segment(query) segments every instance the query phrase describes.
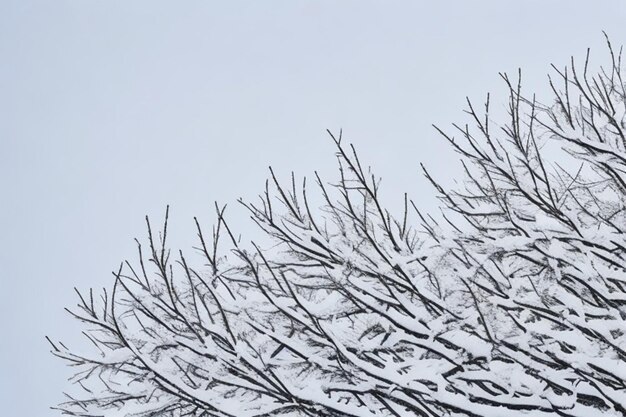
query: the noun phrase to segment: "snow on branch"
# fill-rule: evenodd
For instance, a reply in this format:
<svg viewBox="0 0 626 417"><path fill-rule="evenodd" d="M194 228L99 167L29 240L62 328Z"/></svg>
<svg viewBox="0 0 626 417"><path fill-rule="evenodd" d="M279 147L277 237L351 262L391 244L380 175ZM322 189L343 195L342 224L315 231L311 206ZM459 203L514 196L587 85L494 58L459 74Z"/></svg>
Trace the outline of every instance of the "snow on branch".
<svg viewBox="0 0 626 417"><path fill-rule="evenodd" d="M621 56L609 44L610 66L590 75L588 54L582 66L573 62L549 78L554 100L546 105L522 93L520 76L501 75L508 90L508 120L493 122L488 98L482 113L468 100L469 125L454 125L450 132L436 128L459 154L465 173L461 187L446 190L424 169L442 202L443 216L437 219L421 211L405 196L404 212L396 218L384 206L379 197L379 182L340 135L329 132L337 151L339 174L336 183L328 184L320 178L282 181L272 172L259 201L241 202L269 240L243 245L235 238L223 208L216 206L216 225L208 236L196 220L202 265L193 266L182 252L172 253L167 244L168 214L158 236L147 218L148 242L137 242L138 260L121 264L110 291L78 293L79 304L69 313L82 324L91 349L83 354L51 340L52 352L78 369L72 380L80 389L57 408L73 416L217 416L221 417L302 416L626 416L626 85L622 79ZM319 194L324 204L320 208L310 206L311 191Z"/></svg>

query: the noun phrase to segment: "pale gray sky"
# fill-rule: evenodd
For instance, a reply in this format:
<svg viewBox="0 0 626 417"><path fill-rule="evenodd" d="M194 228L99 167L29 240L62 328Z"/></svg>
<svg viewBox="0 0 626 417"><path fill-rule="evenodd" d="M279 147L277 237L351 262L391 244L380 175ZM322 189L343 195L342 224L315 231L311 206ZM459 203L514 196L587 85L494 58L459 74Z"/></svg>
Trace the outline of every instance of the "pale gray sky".
<svg viewBox="0 0 626 417"><path fill-rule="evenodd" d="M433 208L432 192L420 175L418 162L425 161L440 178L455 174L454 158L430 126L463 121L464 96L480 100L491 90L493 105L503 105L505 98L498 72L524 68L526 90L547 93L546 75L550 63L566 64L571 54L582 57L589 45L599 58L604 58L602 29L619 45L626 39L624 1L331 1L190 1L0 0L0 321L0 402L3 416L58 416L47 407L60 402L70 371L50 355L44 334L72 343L81 330L62 309L76 302L72 288L111 286L111 270L136 252L131 238L144 236L143 214L161 215L166 204L171 204L175 244L187 249L194 241L191 216L198 215L210 226L212 201L233 202L239 196L252 200L262 188L269 163L285 176L290 170L309 175L316 168L332 179L333 149L323 130L343 128L346 139L353 142L382 178L385 197L392 207L398 207L404 190L426 207ZM250 225L244 222L238 229L245 237ZM234 208L232 218L243 217Z"/></svg>

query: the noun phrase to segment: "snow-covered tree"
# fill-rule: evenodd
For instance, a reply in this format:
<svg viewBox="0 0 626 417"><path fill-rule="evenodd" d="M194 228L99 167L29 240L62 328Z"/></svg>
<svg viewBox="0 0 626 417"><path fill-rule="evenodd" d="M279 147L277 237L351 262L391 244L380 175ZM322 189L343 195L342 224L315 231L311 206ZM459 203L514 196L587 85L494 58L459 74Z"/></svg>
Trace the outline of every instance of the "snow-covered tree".
<svg viewBox="0 0 626 417"><path fill-rule="evenodd" d="M258 202L242 202L269 240L263 244L241 245L225 218L223 209L216 206L217 220L210 237L197 225L201 265L194 268L181 251L173 255L166 245L167 224L155 235L148 220L148 241L138 245L138 261L122 263L111 291L79 293L79 305L70 313L83 323L92 347L86 354L52 341L52 353L78 367L73 381L82 388L58 409L75 416L334 416L626 416L626 90L619 57L609 45L611 65L590 75L588 55L583 65L556 69L550 83L555 100L547 106L522 93L519 81L502 75L509 91L508 120L492 121L488 99L481 113L468 101L469 125L455 125L452 132L439 131L460 156L466 175L457 189L447 189L425 172L442 201L442 215L427 215L405 196L405 212L395 218L382 206L378 181L361 163L354 150L333 133L339 165L338 181L329 185L316 176L313 192L305 180L280 182L273 172ZM309 205L315 192L323 203L320 209Z"/></svg>

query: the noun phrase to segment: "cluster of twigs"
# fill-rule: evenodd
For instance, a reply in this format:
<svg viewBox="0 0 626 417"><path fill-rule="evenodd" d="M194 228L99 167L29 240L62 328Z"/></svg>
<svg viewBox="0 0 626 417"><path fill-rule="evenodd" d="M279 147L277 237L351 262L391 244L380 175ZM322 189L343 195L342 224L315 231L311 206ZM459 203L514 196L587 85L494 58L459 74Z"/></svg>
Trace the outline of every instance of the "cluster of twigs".
<svg viewBox="0 0 626 417"><path fill-rule="evenodd" d="M180 251L175 261L166 244L167 218L159 236L154 235L149 220L147 249L138 242L138 262L121 264L111 292L79 294L80 304L71 314L86 325L84 333L95 348L82 354L52 342L53 353L80 369L72 380L83 388L80 398L70 397L59 409L74 416L336 416L497 416L508 415L559 416L626 415L626 93L618 56L609 45L612 66L590 77L587 58L581 71L573 63L549 81L556 101L548 107L522 95L520 83L502 75L509 90L508 122L496 127L489 115L489 97L482 115L467 101L473 126L455 126L455 135L439 130L461 157L466 178L461 189L446 190L425 171L444 204L443 216L436 218L422 212L405 196L405 212L397 219L381 205L378 180L363 167L354 149L332 134L339 164L339 181L328 185L315 175L316 188L324 202L320 211L310 206L306 179L298 186L294 175L286 186L272 172L258 203L243 203L256 223L271 239L272 246L241 245L224 218L224 209L216 206L217 223L208 237L196 221L203 267L194 269Z"/></svg>

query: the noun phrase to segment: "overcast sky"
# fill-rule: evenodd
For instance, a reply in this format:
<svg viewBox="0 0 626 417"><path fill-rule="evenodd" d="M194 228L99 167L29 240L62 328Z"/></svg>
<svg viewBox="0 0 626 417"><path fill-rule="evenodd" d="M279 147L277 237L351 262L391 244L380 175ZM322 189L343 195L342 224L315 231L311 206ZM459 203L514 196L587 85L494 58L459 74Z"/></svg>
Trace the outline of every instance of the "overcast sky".
<svg viewBox="0 0 626 417"><path fill-rule="evenodd" d="M51 356L44 335L76 344L81 329L62 309L75 303L74 288L111 286L111 271L136 252L132 238L145 236L143 215L161 216L167 203L172 205L173 244L187 250L195 242L192 219L195 214L210 227L212 201L231 202L231 216L243 238L254 235L235 203L236 198L253 199L262 189L269 164L285 177L292 170L306 176L317 170L332 180L335 160L325 129L341 129L383 180L384 199L393 208L399 207L405 190L423 207L434 209L432 191L420 175L419 162L425 162L439 178L449 181L457 174L455 159L430 125L467 121L463 113L465 95L479 101L490 91L493 105L503 107L506 97L498 73L523 67L525 91L546 96L549 64L565 65L572 54L582 59L588 46L600 61L606 58L601 30L606 30L617 45L626 41L624 1L351 1L186 1L0 0L0 401L3 416L45 417L59 415L48 408L62 400L70 370Z"/></svg>

